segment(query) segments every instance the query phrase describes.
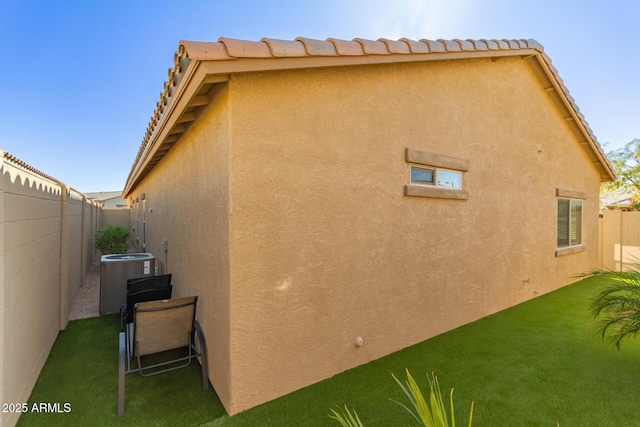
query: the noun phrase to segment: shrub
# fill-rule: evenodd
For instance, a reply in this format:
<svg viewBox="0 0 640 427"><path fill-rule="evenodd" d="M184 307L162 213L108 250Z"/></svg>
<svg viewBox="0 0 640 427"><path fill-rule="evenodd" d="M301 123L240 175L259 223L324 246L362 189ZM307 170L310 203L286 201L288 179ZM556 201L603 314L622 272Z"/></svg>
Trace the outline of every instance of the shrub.
<svg viewBox="0 0 640 427"><path fill-rule="evenodd" d="M640 334L640 264L636 264L630 271L616 271L608 270L591 272L590 275L598 275L603 285L604 289L592 298L590 308L599 329L602 339L611 343L619 349L622 341Z"/></svg>
<svg viewBox="0 0 640 427"><path fill-rule="evenodd" d="M437 378L433 373L429 379L430 392L427 399L422 392L408 370L406 370L407 380L404 384L393 375L393 377L410 401L411 405L406 405L400 402L394 401L401 406L421 425L428 427L448 427L450 426L444 401ZM340 407L338 411L332 409L329 417L335 420L344 427L365 427L355 411L351 413L345 404L344 410ZM456 423L455 421L453 397L453 390L452 388L449 397L450 405L451 425L455 427ZM474 406L472 402L469 418L468 426L472 427L473 409Z"/></svg>
<svg viewBox="0 0 640 427"><path fill-rule="evenodd" d="M103 255L112 254L125 254L128 250L128 239L132 237L131 232L123 227L116 225L109 225L96 232L94 236L94 239L96 247Z"/></svg>

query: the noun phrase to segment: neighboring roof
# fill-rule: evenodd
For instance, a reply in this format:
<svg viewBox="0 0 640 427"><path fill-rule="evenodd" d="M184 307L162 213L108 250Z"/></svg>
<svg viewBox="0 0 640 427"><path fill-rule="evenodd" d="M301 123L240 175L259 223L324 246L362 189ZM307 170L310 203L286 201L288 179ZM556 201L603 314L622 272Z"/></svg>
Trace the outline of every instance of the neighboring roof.
<svg viewBox="0 0 640 427"><path fill-rule="evenodd" d="M600 202L602 206L631 206L634 200L637 196L628 192L623 189L614 189L602 188L600 194Z"/></svg>
<svg viewBox="0 0 640 427"><path fill-rule="evenodd" d="M257 71L354 65L470 58L518 56L531 61L537 74L545 84L545 88L563 112L565 120L572 126L600 173L602 181L613 181L616 177L614 170L556 70L540 44L534 40L458 40L412 40L404 38L399 40L379 39L375 41L357 38L351 41L335 39L319 40L299 37L292 41L264 38L259 41L250 41L225 38L219 38L217 42L181 41L174 57L174 66L169 71L168 78L144 137L123 191L124 198L163 157L197 117L197 111L208 104L207 93L211 86L228 80L230 74Z"/></svg>
<svg viewBox="0 0 640 427"><path fill-rule="evenodd" d="M100 192L86 193L86 197L89 199L99 201L104 201L117 198L121 198L122 192L120 191L112 191L110 192Z"/></svg>

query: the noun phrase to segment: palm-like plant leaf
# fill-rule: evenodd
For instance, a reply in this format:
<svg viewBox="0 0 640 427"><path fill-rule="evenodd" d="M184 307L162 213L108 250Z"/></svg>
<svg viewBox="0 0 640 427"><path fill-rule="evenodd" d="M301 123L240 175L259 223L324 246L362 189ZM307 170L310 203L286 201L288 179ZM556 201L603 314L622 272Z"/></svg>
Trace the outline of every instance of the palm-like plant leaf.
<svg viewBox="0 0 640 427"><path fill-rule="evenodd" d="M430 389L428 401L427 400L408 370L406 370L407 380L404 384L393 375L394 379L398 384L411 403L410 407L400 402L394 401L410 413L415 420L425 427L449 427L449 423L446 409L437 377L433 374L428 378ZM450 410L452 426L455 427L455 417L453 399L453 388L449 394ZM469 427L472 425L473 404L472 403L469 421Z"/></svg>
<svg viewBox="0 0 640 427"><path fill-rule="evenodd" d="M335 420L343 427L362 427L364 426L362 422L359 418L355 410L354 409L352 414L345 404L344 409L338 407L339 411L332 409L331 410L330 418Z"/></svg>
<svg viewBox="0 0 640 427"><path fill-rule="evenodd" d="M599 328L602 339L614 345L619 349L622 341L626 338L630 338L640 333L640 263L631 270L623 272L609 270L605 271L592 272L591 276L597 274L603 282L605 288L591 299L590 308Z"/></svg>

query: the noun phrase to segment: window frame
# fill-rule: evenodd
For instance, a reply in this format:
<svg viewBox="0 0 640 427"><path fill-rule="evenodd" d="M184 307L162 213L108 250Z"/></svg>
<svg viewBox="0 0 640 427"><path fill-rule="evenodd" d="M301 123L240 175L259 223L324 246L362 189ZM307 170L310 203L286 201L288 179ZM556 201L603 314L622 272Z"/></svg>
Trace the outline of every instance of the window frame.
<svg viewBox="0 0 640 427"><path fill-rule="evenodd" d="M408 177L410 182L404 186L404 195L411 197L419 197L444 199L467 200L469 196L468 192L463 190L465 186L465 177L466 173L469 169L469 161L462 158L410 148L405 148L405 160L409 167ZM458 174L459 178L459 187L452 187L438 184L438 171L444 171ZM433 171L433 184L425 182L415 182L412 178L412 173L414 168Z"/></svg>
<svg viewBox="0 0 640 427"><path fill-rule="evenodd" d="M427 187L434 187L451 190L462 190L463 176L463 172L461 171L446 168L442 168L424 165L416 164L410 164L409 172L410 174L410 185L420 186ZM439 182L439 176L440 172L448 172L456 174L459 178L459 186L454 187L450 186L441 185ZM414 181L413 176L413 170L415 169L429 171L433 172L433 183Z"/></svg>
<svg viewBox="0 0 640 427"><path fill-rule="evenodd" d="M585 251L584 234L584 218L586 193L568 190L556 189L556 197L556 256L566 255ZM560 220L560 205L561 201L568 201L568 206L566 209L566 224L566 237L567 245L560 246L560 229L561 225ZM575 219L572 219L574 203L579 203L580 208L579 221L580 221L579 228L575 235L579 237L579 242L573 242L572 235L575 228L571 229Z"/></svg>

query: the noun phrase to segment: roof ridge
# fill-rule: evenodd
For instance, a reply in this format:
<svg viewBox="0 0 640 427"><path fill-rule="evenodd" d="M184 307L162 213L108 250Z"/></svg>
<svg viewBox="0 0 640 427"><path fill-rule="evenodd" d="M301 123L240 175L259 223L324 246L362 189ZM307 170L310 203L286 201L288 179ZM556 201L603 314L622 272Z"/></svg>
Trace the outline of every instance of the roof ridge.
<svg viewBox="0 0 640 427"><path fill-rule="evenodd" d="M184 73L191 61L236 61L245 59L266 60L274 60L286 58L341 57L367 57L401 55L425 55L425 58L432 55L460 54L477 52L485 56L494 54L498 56L513 55L513 51L524 50L535 51L543 63L548 67L564 95L575 111L587 132L596 144L598 151L606 158L601 147L552 64L542 45L534 39L440 39L434 40L426 39L414 40L406 38L395 40L383 38L372 40L361 38L346 40L331 38L323 40L301 37L290 40L267 38L255 41L221 37L215 42L190 41L182 40L174 57L174 66L168 70L168 79L165 83L155 110L151 118L127 181L132 177L135 167L148 149L154 132Z"/></svg>

